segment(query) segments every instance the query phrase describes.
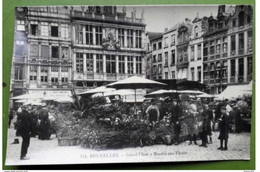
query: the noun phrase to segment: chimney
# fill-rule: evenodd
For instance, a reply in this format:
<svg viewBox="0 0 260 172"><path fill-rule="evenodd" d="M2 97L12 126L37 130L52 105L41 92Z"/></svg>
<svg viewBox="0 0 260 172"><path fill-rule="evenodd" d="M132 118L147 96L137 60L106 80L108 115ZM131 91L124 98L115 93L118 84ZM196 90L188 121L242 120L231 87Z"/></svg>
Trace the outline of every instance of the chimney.
<svg viewBox="0 0 260 172"><path fill-rule="evenodd" d="M164 32L167 32L168 30L168 28L166 28L165 27Z"/></svg>
<svg viewBox="0 0 260 172"><path fill-rule="evenodd" d="M218 13L223 12L225 12L225 5L219 5L218 9Z"/></svg>

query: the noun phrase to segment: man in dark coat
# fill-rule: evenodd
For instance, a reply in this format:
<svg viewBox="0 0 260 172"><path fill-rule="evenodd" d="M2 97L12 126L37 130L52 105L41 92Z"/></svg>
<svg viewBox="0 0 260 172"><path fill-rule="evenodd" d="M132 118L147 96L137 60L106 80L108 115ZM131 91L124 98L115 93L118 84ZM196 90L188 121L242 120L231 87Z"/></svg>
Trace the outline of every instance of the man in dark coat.
<svg viewBox="0 0 260 172"><path fill-rule="evenodd" d="M211 109L210 110L208 104L205 104L204 107L205 107L205 111L204 112L206 116L206 121L205 119L206 124L205 122L206 128L206 135L209 136L209 142L208 142L208 138L207 140L207 143L211 143L212 143L212 131L211 124L213 120L213 113Z"/></svg>
<svg viewBox="0 0 260 172"><path fill-rule="evenodd" d="M21 150L20 159L23 160L29 160L28 156L27 158L26 156L30 142L30 134L32 130L32 119L31 115L28 111L25 106L23 106L18 110L17 123L17 132L21 135L22 139L22 143Z"/></svg>
<svg viewBox="0 0 260 172"><path fill-rule="evenodd" d="M228 145L228 141L229 125L229 117L226 112L226 106L227 105L223 104L220 106L221 116L219 119L219 129L220 131L218 139L220 140L220 147L217 149L225 151L228 150L227 143ZM225 143L225 147L223 147L223 140Z"/></svg>

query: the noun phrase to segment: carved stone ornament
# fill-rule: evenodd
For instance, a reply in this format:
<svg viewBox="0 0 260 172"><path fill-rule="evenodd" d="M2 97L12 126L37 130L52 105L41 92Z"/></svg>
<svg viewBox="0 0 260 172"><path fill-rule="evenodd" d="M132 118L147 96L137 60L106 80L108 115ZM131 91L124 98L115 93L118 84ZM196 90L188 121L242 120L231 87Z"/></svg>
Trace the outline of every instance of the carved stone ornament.
<svg viewBox="0 0 260 172"><path fill-rule="evenodd" d="M116 30L113 28L106 28L105 31L105 39L103 39L102 47L105 49L120 49L119 41L116 41Z"/></svg>

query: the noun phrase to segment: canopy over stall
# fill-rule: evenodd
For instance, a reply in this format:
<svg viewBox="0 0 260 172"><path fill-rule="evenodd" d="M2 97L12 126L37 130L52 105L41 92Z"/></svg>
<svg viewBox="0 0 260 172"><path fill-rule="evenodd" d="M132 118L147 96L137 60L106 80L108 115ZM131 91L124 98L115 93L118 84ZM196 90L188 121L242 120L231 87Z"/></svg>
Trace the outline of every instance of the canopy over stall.
<svg viewBox="0 0 260 172"><path fill-rule="evenodd" d="M246 95L252 95L252 80L249 84L243 85L233 85L227 86L227 88L220 94L215 97L218 99L231 99L240 97Z"/></svg>

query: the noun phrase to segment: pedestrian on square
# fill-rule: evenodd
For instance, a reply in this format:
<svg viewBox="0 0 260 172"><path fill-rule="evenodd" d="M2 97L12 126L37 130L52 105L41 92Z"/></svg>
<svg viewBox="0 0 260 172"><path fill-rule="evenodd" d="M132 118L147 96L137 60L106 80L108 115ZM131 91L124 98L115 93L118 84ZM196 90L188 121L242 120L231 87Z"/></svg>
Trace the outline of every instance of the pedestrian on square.
<svg viewBox="0 0 260 172"><path fill-rule="evenodd" d="M220 150L224 151L228 150L227 143L228 145L229 123L229 117L226 111L226 106L227 105L223 104L220 106L221 116L219 119L219 129L220 131L218 139L220 140L220 147L217 149ZM223 148L223 141L225 145L224 146Z"/></svg>
<svg viewBox="0 0 260 172"><path fill-rule="evenodd" d="M205 120L206 124L205 123L206 127L206 134L207 136L205 137L209 137L209 142L207 138L207 143L212 144L212 129L211 125L213 120L213 113L211 109L210 110L208 104L205 104L204 107L205 107L205 111L204 111L206 118L206 122Z"/></svg>
<svg viewBox="0 0 260 172"><path fill-rule="evenodd" d="M207 147L207 115L205 111L204 106L200 106L198 109L199 113L198 118L199 137L200 136L202 142L200 146L199 144L199 146Z"/></svg>
<svg viewBox="0 0 260 172"><path fill-rule="evenodd" d="M9 112L8 123L8 128L10 128L12 119L14 118L14 110L12 109L11 108Z"/></svg>
<svg viewBox="0 0 260 172"><path fill-rule="evenodd" d="M40 112L39 117L40 121L39 128L39 135L38 139L42 140L46 140L50 139L51 133L50 134L50 129L51 125L50 124L49 115L47 109L42 109Z"/></svg>
<svg viewBox="0 0 260 172"><path fill-rule="evenodd" d="M148 117L150 123L153 124L159 121L160 117L160 112L158 106L157 107L155 99L152 99L151 101L151 105L147 108L146 113Z"/></svg>
<svg viewBox="0 0 260 172"><path fill-rule="evenodd" d="M197 138L196 135L199 133L197 133L195 128L196 122L196 117L198 113L197 110L197 106L192 102L190 102L190 106L189 104L188 110L186 114L186 118L185 121L188 128L187 127L188 131L189 143L190 146L192 144L192 140L196 146L197 144L197 140L196 142Z"/></svg>
<svg viewBox="0 0 260 172"><path fill-rule="evenodd" d="M29 145L30 145L30 134L32 130L32 119L31 115L28 111L30 110L30 108L29 106L27 110L25 106L22 106L20 109L19 107L16 125L17 129L17 133L22 137L22 142L20 158L22 160L29 160L29 157L26 157Z"/></svg>

